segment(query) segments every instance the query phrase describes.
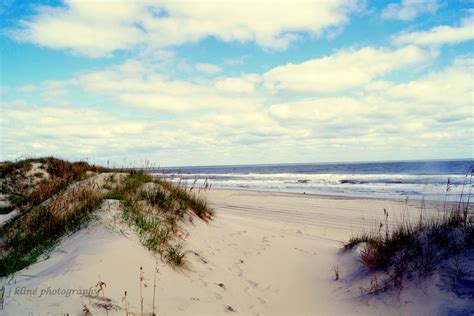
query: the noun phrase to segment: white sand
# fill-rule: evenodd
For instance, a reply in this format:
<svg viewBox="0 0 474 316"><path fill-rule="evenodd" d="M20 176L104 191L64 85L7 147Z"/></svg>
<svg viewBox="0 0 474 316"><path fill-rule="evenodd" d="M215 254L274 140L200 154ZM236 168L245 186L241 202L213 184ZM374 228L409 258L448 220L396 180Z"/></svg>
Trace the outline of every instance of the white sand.
<svg viewBox="0 0 474 316"><path fill-rule="evenodd" d="M156 299L157 315L275 315L394 314L430 315L446 300L432 284L407 288L408 299L396 300L358 299L357 285L348 282L346 275L356 261L354 252L343 256L339 252L340 247L353 233L377 227L383 216L383 208L387 209L391 220L404 214L418 215L417 204L388 200L340 198L305 195L223 190L213 190L206 195L217 213L215 220L207 224L196 218L183 228L187 231L186 246L189 269L178 272L158 260L159 269ZM67 298L60 295L37 297L42 289L86 289L95 285L99 279L107 283L105 295L123 308L123 292L127 289L130 308L137 314L140 310L138 267L143 266L148 286L143 292L145 311L151 312L155 258L139 244L138 238L123 227L115 225L113 217L117 206L117 201L110 201L104 205L98 222L64 239L49 258L19 272L7 283L4 315L16 315L58 313L80 314L85 303L95 315L106 315L91 306L98 300L74 295ZM39 288L37 295L15 295L15 289L22 287L29 289ZM334 281L333 266L340 266L341 280ZM228 305L237 312L227 311ZM123 315L123 310L115 313Z"/></svg>

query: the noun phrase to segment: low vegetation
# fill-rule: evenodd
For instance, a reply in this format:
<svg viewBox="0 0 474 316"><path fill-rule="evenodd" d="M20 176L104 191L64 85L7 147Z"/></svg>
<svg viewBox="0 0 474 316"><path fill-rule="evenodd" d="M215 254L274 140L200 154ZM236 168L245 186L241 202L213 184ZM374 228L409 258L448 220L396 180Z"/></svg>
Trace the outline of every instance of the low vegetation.
<svg viewBox="0 0 474 316"><path fill-rule="evenodd" d="M153 279L153 294L151 298L152 306L151 313L147 313L145 309L145 298L143 294L144 289L148 287L147 280L145 276L145 271L141 265L139 268L138 278L139 282L139 301L137 305L140 306L140 310L132 311L128 296L128 291L125 291L121 300L121 305L114 302L114 300L105 295L105 291L107 284L99 278L99 279L95 287L97 295L89 297L91 305L91 307L104 312L107 316L110 310L114 314L120 311L124 312L127 315L145 315L156 316L156 298L157 278L159 273L158 262L156 262ZM92 316L92 313L87 305L83 305L82 313L86 316Z"/></svg>
<svg viewBox="0 0 474 316"><path fill-rule="evenodd" d="M183 251L183 245L181 244L176 244L174 245L169 245L166 249L166 258L167 262L175 266L183 266L185 263L185 255L187 253Z"/></svg>
<svg viewBox="0 0 474 316"><path fill-rule="evenodd" d="M376 293L392 289L401 289L405 280L417 278L423 278L438 270L448 260L453 260L474 249L474 216L470 202L472 186L473 171L472 166L467 176L461 197L458 202L454 203L445 202L442 211L437 218L425 218L421 215L418 222L413 224L406 218L390 231L387 223L381 223L380 228L385 227L385 231L380 230L370 234L364 234L351 238L344 246L343 251L347 251L360 244L364 245L359 255L360 260L369 272L382 272L386 275L384 279L373 278L370 286L361 290L365 294ZM389 214L384 210L387 219ZM449 183L446 191L449 191Z"/></svg>
<svg viewBox="0 0 474 316"><path fill-rule="evenodd" d="M105 168L91 165L85 162L71 162L51 157L46 158L28 159L15 162L5 162L0 165L0 177L1 181L0 192L8 196L12 208L16 207L21 209L25 209L38 204L64 189L72 183L85 179L94 174L109 171ZM34 166L38 167L33 170Z"/></svg>
<svg viewBox="0 0 474 316"><path fill-rule="evenodd" d="M38 158L0 164L0 191L3 199L7 198L7 204L1 204L0 213L5 214L16 211L8 221L0 225L0 277L9 275L35 262L58 242L61 237L78 230L93 217L95 211L99 209L105 199L121 200L121 216L124 222L136 231L145 247L166 257L166 261L173 265L180 266L185 262L181 247L171 246L171 242L180 235L178 222L184 219L186 213L191 212L206 221L212 217L213 212L202 199L185 188L176 186L163 179L155 179L144 172L133 170L114 170L90 165L85 162L70 162L54 158ZM175 252L168 251L175 247Z"/></svg>
<svg viewBox="0 0 474 316"><path fill-rule="evenodd" d="M119 185L109 192L107 198L119 199L123 205L122 219L137 232L143 245L151 251L159 253L161 256L166 255L167 262L176 266L182 266L184 262L184 253L181 257L181 246L170 246L170 242L180 233L178 222L184 220L186 214L190 211L203 220L207 221L213 217L213 211L205 201L184 187L178 187L163 179L155 179L145 173L138 171L134 171Z"/></svg>

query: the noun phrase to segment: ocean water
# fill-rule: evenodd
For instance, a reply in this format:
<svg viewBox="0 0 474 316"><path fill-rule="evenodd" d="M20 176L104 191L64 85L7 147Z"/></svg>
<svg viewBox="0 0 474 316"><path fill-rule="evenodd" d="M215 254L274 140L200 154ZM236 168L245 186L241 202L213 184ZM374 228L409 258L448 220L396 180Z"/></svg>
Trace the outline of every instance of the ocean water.
<svg viewBox="0 0 474 316"><path fill-rule="evenodd" d="M369 197L398 198L411 198L433 200L444 199L446 195L449 200L454 200L458 199L462 191L467 192L472 189L468 174L470 169L474 164L474 160L455 160L451 161L426 161L392 162L342 163L288 164L262 165L211 166L195 167L164 168L151 171L155 174L159 174L172 180L188 186L203 186L206 180L212 188L237 189L315 194Z"/></svg>

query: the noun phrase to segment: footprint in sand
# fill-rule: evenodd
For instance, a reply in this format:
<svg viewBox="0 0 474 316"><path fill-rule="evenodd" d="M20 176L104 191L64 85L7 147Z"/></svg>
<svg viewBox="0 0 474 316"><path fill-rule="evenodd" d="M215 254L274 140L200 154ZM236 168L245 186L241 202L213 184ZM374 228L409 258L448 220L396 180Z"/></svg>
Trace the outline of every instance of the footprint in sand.
<svg viewBox="0 0 474 316"><path fill-rule="evenodd" d="M234 264L233 267L229 267L229 269L228 267L229 271L234 272L236 270L237 270L237 274L240 278L243 274L243 270L236 264Z"/></svg>
<svg viewBox="0 0 474 316"><path fill-rule="evenodd" d="M269 238L268 236L264 236L261 241L262 245L261 249L264 250L268 249L267 248L267 247L271 247L270 240L269 242Z"/></svg>
<svg viewBox="0 0 474 316"><path fill-rule="evenodd" d="M247 280L247 283L251 286L248 286L244 289L246 293L253 295L251 296L255 296L248 291L252 288L254 289L254 290L258 288L259 284L258 283L251 280Z"/></svg>
<svg viewBox="0 0 474 316"><path fill-rule="evenodd" d="M235 266L237 269L238 273L237 273L240 278L243 274L243 269L239 266L242 265L244 262L244 260L240 259L239 262L236 263Z"/></svg>
<svg viewBox="0 0 474 316"><path fill-rule="evenodd" d="M307 253L305 254L309 254L311 253L307 251L296 247L293 249L296 250L300 252Z"/></svg>

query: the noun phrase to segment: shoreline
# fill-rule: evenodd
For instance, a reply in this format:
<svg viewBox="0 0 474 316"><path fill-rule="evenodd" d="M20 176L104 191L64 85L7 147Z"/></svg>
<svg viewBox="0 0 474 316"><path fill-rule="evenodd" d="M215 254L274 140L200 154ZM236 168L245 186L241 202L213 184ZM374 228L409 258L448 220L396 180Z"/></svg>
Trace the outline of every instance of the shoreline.
<svg viewBox="0 0 474 316"><path fill-rule="evenodd" d="M432 163L417 161L402 163L393 163L387 162L360 164L341 164L337 163L329 165L311 164L304 164L300 166L289 164L276 165L214 166L185 167L181 169L168 168L165 173L156 173L152 170L146 171L159 177L164 177L174 183L189 184L196 186L204 186L210 184L216 189L245 190L286 193L322 195L388 199L404 199L432 201L444 201L445 197L449 200L454 202L459 199L467 180L466 175L472 163L470 160L461 160L460 162Z"/></svg>
<svg viewBox="0 0 474 316"><path fill-rule="evenodd" d="M338 200L355 200L382 201L405 202L407 199L407 197L401 197L399 198L391 196L387 197L365 196L329 194L310 193L306 193L290 192L252 189L226 188L212 188L208 191L224 191L247 192L252 192L264 194L276 195L301 196L306 196L310 197L327 199ZM408 197L408 202L417 203L421 203L422 201L435 205L444 203L444 199L441 199L442 195L439 199L434 199L412 198ZM446 200L447 204L454 204L458 202L457 200Z"/></svg>

